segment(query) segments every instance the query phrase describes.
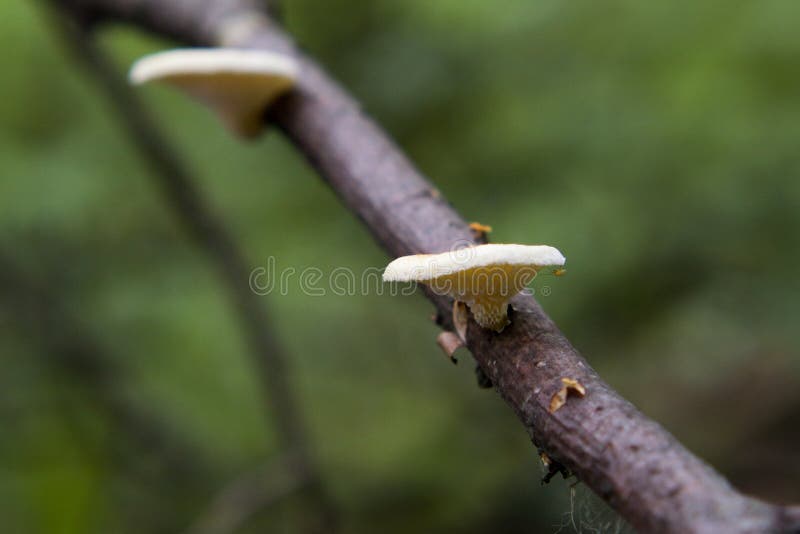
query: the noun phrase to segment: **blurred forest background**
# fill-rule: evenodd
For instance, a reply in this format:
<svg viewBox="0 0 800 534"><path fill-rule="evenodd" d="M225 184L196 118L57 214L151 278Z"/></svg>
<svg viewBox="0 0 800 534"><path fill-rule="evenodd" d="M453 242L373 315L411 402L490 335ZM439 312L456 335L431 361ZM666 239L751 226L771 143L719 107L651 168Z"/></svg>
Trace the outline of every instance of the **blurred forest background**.
<svg viewBox="0 0 800 534"><path fill-rule="evenodd" d="M285 23L301 44L344 83L467 219L493 225L492 241L558 245L568 258L568 276L533 283L552 291L539 301L606 380L747 493L782 502L800 501L800 156L800 4L789 0L677 2L517 0L501 4L468 0L285 0ZM1 2L0 39L3 62L0 105L0 511L3 532L176 532L194 523L225 484L277 457L276 435L224 286L204 255L179 226L100 91L66 51L40 2ZM437 349L429 302L420 297L304 295L295 284L288 294L264 297L290 364L289 379L309 428L311 447L347 532L455 531L551 532L600 525L592 497L578 495L592 509L571 523L570 481L541 486L542 467L523 428L494 392L477 389L469 354L454 368ZM233 140L207 111L167 88L144 88L141 92L256 267L274 255L278 267L364 270L389 260L285 139L273 132L251 145ZM102 41L122 72L142 54L174 46L126 27L104 32ZM291 496L263 511L245 531L293 532L308 510Z"/></svg>

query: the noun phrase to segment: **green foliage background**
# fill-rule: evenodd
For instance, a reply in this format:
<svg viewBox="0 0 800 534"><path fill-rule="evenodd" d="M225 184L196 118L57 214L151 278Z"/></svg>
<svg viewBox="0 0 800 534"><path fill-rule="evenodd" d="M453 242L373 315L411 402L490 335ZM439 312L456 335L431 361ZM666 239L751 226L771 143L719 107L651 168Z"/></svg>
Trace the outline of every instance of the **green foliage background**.
<svg viewBox="0 0 800 534"><path fill-rule="evenodd" d="M568 258L568 277L545 281L553 293L539 299L565 333L613 386L746 491L776 501L800 501L800 335L798 331L800 247L800 40L796 30L800 4L788 0L677 2L514 0L502 4L469 0L422 1L285 0L286 23L298 40L353 92L465 217L494 226L493 241L556 244ZM37 310L17 283L0 287L0 515L6 532L175 532L189 526L225 482L275 457L275 441L259 388L225 293L203 254L187 239L122 132L103 96L66 53L40 3L4 2L0 4L0 49L4 50L0 103L0 251L46 294L52 305ZM435 347L430 305L420 297L304 295L295 284L289 294L265 297L291 363L291 383L302 404L327 485L341 508L346 531L555 531L570 518L569 488L563 481L540 487L541 467L524 431L494 392L477 389L469 356L453 368ZM279 267L365 270L388 262L366 232L279 134L245 145L230 138L207 112L168 89L144 88L145 97L256 266L275 256ZM75 317L121 373L112 379L62 364L60 331L74 332L60 317ZM102 37L123 72L138 56L173 45L120 27ZM174 434L172 453L150 442L96 392L103 387ZM249 528L292 533L306 510L301 500L287 499L261 514Z"/></svg>

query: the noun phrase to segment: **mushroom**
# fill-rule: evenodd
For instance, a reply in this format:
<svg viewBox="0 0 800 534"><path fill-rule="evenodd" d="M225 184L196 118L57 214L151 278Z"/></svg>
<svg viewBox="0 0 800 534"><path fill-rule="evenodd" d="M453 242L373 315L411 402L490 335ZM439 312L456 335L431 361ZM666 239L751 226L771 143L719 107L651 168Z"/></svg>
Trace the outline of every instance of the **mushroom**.
<svg viewBox="0 0 800 534"><path fill-rule="evenodd" d="M383 281L422 282L430 286L435 293L449 296L468 305L478 325L499 332L509 323L507 312L509 300L520 291L544 268L561 268L565 262L564 256L555 248L543 245L531 246L512 244L488 244L464 248L440 254L423 254L400 257L387 266L383 275Z"/></svg>
<svg viewBox="0 0 800 534"><path fill-rule="evenodd" d="M129 78L132 84L141 84L152 81L163 81L181 89L216 112L229 130L242 137L253 138L263 130L263 113L276 98L293 87L299 67L291 57L266 51L223 48L195 48L171 50L146 56L135 62L130 71Z"/></svg>

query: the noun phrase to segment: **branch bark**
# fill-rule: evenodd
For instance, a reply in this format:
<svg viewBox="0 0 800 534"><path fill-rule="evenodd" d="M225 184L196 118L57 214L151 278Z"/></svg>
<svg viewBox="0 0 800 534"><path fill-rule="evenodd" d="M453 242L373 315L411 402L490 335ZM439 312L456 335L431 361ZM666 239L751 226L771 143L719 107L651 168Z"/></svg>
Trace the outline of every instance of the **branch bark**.
<svg viewBox="0 0 800 534"><path fill-rule="evenodd" d="M470 319L466 344L487 376L527 429L534 443L556 461L568 468L637 528L649 532L771 532L800 530L800 509L769 504L741 495L722 477L614 391L589 366L532 297L520 295L513 300L512 325L499 335L479 327ZM271 20L255 0L61 0L89 21L114 20L136 24L157 34L194 45L233 46L270 49L293 55L302 67L297 89L277 104L269 118L296 144L344 203L361 220L390 255L447 251L457 244L474 242L468 226L389 138L313 60L297 48L289 35ZM587 389L585 398L571 398L555 414L548 411L552 396L561 388L563 376L578 380ZM451 301L427 292L448 329Z"/></svg>

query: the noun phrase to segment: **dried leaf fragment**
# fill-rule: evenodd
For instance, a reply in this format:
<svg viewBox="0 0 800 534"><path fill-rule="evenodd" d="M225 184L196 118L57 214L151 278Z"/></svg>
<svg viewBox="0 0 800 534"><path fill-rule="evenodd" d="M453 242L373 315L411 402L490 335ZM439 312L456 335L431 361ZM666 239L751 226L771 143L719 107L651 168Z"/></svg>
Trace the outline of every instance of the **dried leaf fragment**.
<svg viewBox="0 0 800 534"><path fill-rule="evenodd" d="M455 364L459 361L454 356L455 351L465 345L458 335L449 331L442 331L437 337L436 342L450 360Z"/></svg>
<svg viewBox="0 0 800 534"><path fill-rule="evenodd" d="M561 377L562 386L560 390L552 396L549 408L550 413L554 413L564 405L570 392L580 397L585 396L586 391L583 385L573 378Z"/></svg>
<svg viewBox="0 0 800 534"><path fill-rule="evenodd" d="M482 238L493 231L491 226L482 224L478 222L469 222L469 227L473 233L477 238Z"/></svg>

